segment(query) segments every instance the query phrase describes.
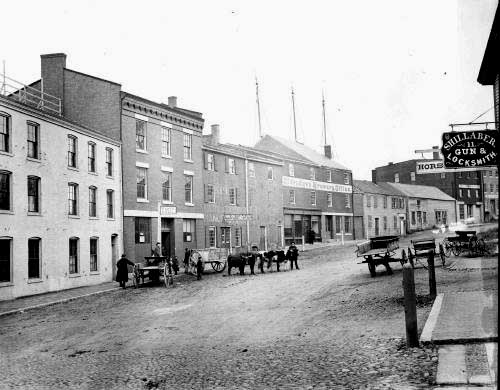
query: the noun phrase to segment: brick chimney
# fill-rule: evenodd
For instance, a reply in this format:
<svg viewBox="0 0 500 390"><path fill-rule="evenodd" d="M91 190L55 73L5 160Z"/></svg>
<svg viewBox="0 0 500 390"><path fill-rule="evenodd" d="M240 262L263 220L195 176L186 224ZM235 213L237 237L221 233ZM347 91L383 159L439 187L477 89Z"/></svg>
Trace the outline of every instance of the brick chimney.
<svg viewBox="0 0 500 390"><path fill-rule="evenodd" d="M433 159L435 160L439 160L440 158L440 153L439 146L434 146L432 147L433 151Z"/></svg>
<svg viewBox="0 0 500 390"><path fill-rule="evenodd" d="M327 159L332 159L332 152L331 145L324 145L324 153L325 157L329 158Z"/></svg>
<svg viewBox="0 0 500 390"><path fill-rule="evenodd" d="M62 53L56 53L52 54L47 54L41 55L41 77L43 81L43 92L50 94L64 100L64 70L66 66L66 54Z"/></svg>
<svg viewBox="0 0 500 390"><path fill-rule="evenodd" d="M211 144L213 145L217 145L219 144L220 134L220 128L219 124L212 124L211 127Z"/></svg>
<svg viewBox="0 0 500 390"><path fill-rule="evenodd" d="M174 108L178 107L177 106L177 97L175 96L172 96L168 97L168 106Z"/></svg>
<svg viewBox="0 0 500 390"><path fill-rule="evenodd" d="M377 174L376 169L372 169L372 182L375 184L377 184Z"/></svg>

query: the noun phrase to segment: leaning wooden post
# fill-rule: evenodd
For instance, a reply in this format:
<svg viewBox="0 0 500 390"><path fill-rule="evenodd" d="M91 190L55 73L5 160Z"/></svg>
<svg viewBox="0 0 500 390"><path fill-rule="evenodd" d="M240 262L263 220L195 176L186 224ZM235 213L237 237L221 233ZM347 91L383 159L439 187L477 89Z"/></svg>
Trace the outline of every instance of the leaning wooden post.
<svg viewBox="0 0 500 390"><path fill-rule="evenodd" d="M407 347L419 347L417 322L416 299L413 268L407 263L403 265L403 278L404 300L405 312L406 334Z"/></svg>
<svg viewBox="0 0 500 390"><path fill-rule="evenodd" d="M437 294L436 287L435 267L434 260L434 250L429 251L428 261L429 281L429 285L430 297L435 298Z"/></svg>

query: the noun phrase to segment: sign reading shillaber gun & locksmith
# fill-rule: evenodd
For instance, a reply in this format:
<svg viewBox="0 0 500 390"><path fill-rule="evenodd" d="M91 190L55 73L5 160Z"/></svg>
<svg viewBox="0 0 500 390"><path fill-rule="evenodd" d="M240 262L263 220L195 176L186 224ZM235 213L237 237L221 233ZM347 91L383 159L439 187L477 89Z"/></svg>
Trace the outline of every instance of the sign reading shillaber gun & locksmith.
<svg viewBox="0 0 500 390"><path fill-rule="evenodd" d="M483 167L492 166L497 166L497 158L496 143L498 131L494 130L479 130L477 131L451 132L443 133L442 139L443 143L441 150L444 158L445 168Z"/></svg>

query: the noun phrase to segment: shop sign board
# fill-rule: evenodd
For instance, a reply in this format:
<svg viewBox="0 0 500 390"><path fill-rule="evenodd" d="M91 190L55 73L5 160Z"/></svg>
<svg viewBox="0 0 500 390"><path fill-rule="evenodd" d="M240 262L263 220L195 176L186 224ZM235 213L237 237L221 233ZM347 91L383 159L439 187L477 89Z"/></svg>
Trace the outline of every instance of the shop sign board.
<svg viewBox="0 0 500 390"><path fill-rule="evenodd" d="M282 176L282 186L306 189L333 192L348 193L352 193L352 186L350 185L339 184L333 183L323 182L287 176Z"/></svg>
<svg viewBox="0 0 500 390"><path fill-rule="evenodd" d="M494 130L479 130L475 131L449 132L443 133L442 138L443 145L441 149L444 159L445 168L452 169L456 168L485 167L497 166L497 158L496 143L498 131Z"/></svg>

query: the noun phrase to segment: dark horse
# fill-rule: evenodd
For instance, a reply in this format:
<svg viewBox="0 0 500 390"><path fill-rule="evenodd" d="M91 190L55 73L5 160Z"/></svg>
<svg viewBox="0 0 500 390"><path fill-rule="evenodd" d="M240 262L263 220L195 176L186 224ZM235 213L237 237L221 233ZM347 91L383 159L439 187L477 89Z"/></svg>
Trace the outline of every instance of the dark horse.
<svg viewBox="0 0 500 390"><path fill-rule="evenodd" d="M269 269L272 265L272 261L276 262L277 268L277 272L280 272L280 264L284 262L287 258L284 251L282 250L272 250L267 252L265 252L262 257L261 255L261 260L259 263L259 267L261 271L261 273L264 273L264 262L267 262L267 267L265 268Z"/></svg>
<svg viewBox="0 0 500 390"><path fill-rule="evenodd" d="M231 271L232 267L240 269L239 270L240 275L244 275L244 270L247 263L250 267L251 274L254 275L254 268L256 259L261 255L250 252L244 252L239 254L229 255L227 259L228 271L228 275L231 275Z"/></svg>

